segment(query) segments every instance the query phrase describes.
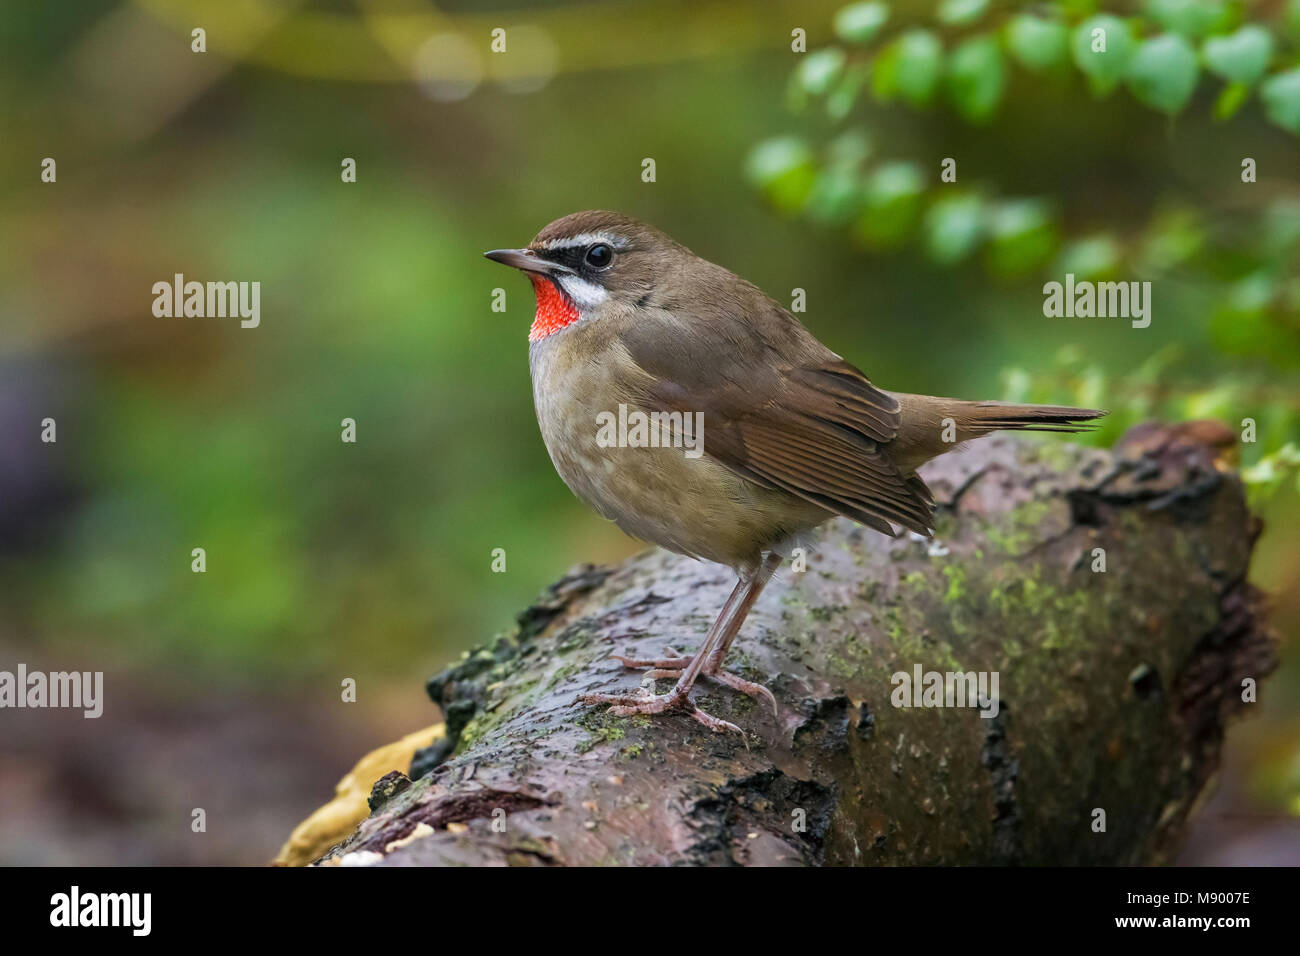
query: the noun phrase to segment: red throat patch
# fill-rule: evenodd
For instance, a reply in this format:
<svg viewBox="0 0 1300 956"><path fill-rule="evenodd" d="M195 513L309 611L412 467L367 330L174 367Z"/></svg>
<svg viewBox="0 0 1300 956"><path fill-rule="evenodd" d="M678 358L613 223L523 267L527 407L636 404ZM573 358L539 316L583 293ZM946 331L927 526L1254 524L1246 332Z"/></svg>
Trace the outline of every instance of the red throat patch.
<svg viewBox="0 0 1300 956"><path fill-rule="evenodd" d="M535 292L537 304L535 319L530 329L529 338L530 342L543 339L577 321L580 317L577 307L564 297L552 281L540 275L528 274Z"/></svg>

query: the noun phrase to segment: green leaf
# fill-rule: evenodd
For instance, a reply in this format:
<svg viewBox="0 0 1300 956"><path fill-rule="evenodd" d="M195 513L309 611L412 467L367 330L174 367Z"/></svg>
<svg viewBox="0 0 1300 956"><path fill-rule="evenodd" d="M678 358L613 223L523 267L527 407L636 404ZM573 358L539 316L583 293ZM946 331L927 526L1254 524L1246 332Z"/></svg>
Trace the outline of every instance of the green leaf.
<svg viewBox="0 0 1300 956"><path fill-rule="evenodd" d="M947 76L950 99L960 114L969 122L980 123L989 119L996 110L1005 86L1005 68L1001 50L993 36L984 35L973 37L961 43L950 56Z"/></svg>
<svg viewBox="0 0 1300 956"><path fill-rule="evenodd" d="M1026 69L1036 72L1048 69L1060 63L1066 54L1068 39L1068 30L1064 24L1029 15L1019 15L1012 18L1006 27L1004 36L1009 53Z"/></svg>
<svg viewBox="0 0 1300 956"><path fill-rule="evenodd" d="M1202 36L1226 25L1231 15L1231 10L1225 0L1147 0L1144 7L1148 15L1165 29L1193 39Z"/></svg>
<svg viewBox="0 0 1300 956"><path fill-rule="evenodd" d="M991 239L988 251L988 266L994 273L1006 276L1020 275L1035 269L1047 260L1057 245L1057 231L1046 203L1040 200L1024 199L1004 202L995 208L987 223L987 229Z"/></svg>
<svg viewBox="0 0 1300 956"><path fill-rule="evenodd" d="M857 44L865 44L871 41L888 20L890 8L883 2L864 2L849 5L840 9L834 17L833 28L836 35L845 42Z"/></svg>
<svg viewBox="0 0 1300 956"><path fill-rule="evenodd" d="M928 211L924 220L925 246L932 260L940 264L949 265L966 258L974 249L978 243L983 230L982 201L976 195L960 195L937 200Z"/></svg>
<svg viewBox="0 0 1300 956"><path fill-rule="evenodd" d="M1229 307L1238 312L1261 312L1267 308L1275 296L1276 284L1272 276L1264 271L1259 271L1242 278L1231 285L1226 301Z"/></svg>
<svg viewBox="0 0 1300 956"><path fill-rule="evenodd" d="M1134 54L1126 74L1127 85L1138 100L1155 109L1171 114L1179 112L1189 101L1196 87L1199 68L1196 53L1187 40L1176 34L1168 33L1143 41Z"/></svg>
<svg viewBox="0 0 1300 956"><path fill-rule="evenodd" d="M936 35L928 30L911 30L898 38L896 48L896 88L907 101L915 106L923 106L930 102L941 76L943 55L942 45Z"/></svg>
<svg viewBox="0 0 1300 956"><path fill-rule="evenodd" d="M1261 84L1260 93L1266 114L1272 122L1294 133L1300 133L1300 67L1288 71L1272 75Z"/></svg>
<svg viewBox="0 0 1300 956"><path fill-rule="evenodd" d="M1058 274L1072 273L1079 279L1098 279L1113 275L1119 264L1121 256L1119 245L1113 237L1107 234L1102 234L1072 241L1064 246L1052 272Z"/></svg>
<svg viewBox="0 0 1300 956"><path fill-rule="evenodd" d="M937 18L941 23L957 26L971 24L980 18L988 8L989 0L942 0L937 11Z"/></svg>
<svg viewBox="0 0 1300 956"><path fill-rule="evenodd" d="M1210 37L1203 44L1202 51L1207 68L1216 75L1231 82L1243 84L1253 84L1263 75L1270 61L1273 50L1272 36L1264 27L1249 23L1230 35Z"/></svg>
<svg viewBox="0 0 1300 956"><path fill-rule="evenodd" d="M895 162L880 166L865 182L865 204L855 230L860 238L877 245L896 245L910 233L919 215L920 201L924 191L924 179L917 165L907 162Z"/></svg>
<svg viewBox="0 0 1300 956"><path fill-rule="evenodd" d="M1269 494L1275 492L1290 471L1297 469L1297 464L1300 460L1300 448L1290 441L1274 452L1261 458L1254 465L1242 469L1241 474L1243 481L1248 485L1257 486ZM1300 490L1300 471L1296 471L1297 489Z"/></svg>
<svg viewBox="0 0 1300 956"><path fill-rule="evenodd" d="M845 69L839 82L826 98L825 106L828 116L835 121L843 120L851 112L860 92L867 82L870 71L868 64L855 63Z"/></svg>
<svg viewBox="0 0 1300 956"><path fill-rule="evenodd" d="M851 168L831 166L821 171L807 200L805 208L808 215L813 221L826 225L842 225L850 221L861 206L862 190L858 175Z"/></svg>
<svg viewBox="0 0 1300 956"><path fill-rule="evenodd" d="M1248 485L1259 485L1274 486L1280 481L1281 473L1274 458L1266 456L1254 465L1241 469L1241 479Z"/></svg>
<svg viewBox="0 0 1300 956"><path fill-rule="evenodd" d="M870 155L873 149L870 138L863 129L854 128L845 131L831 141L827 149L827 164L845 168L857 169Z"/></svg>
<svg viewBox="0 0 1300 956"><path fill-rule="evenodd" d="M898 93L898 70L899 48L896 41L887 46L877 54L871 65L871 82L873 95L879 102L890 102Z"/></svg>
<svg viewBox="0 0 1300 956"><path fill-rule="evenodd" d="M1089 79L1095 92L1105 94L1113 90L1125 73L1134 50L1134 42L1126 23L1115 16L1103 14L1091 18L1078 25L1074 31L1071 45L1074 62Z"/></svg>
<svg viewBox="0 0 1300 956"><path fill-rule="evenodd" d="M1235 115L1248 98L1252 88L1244 83L1228 83L1216 99L1214 110L1214 119L1224 121Z"/></svg>
<svg viewBox="0 0 1300 956"><path fill-rule="evenodd" d="M837 48L827 48L804 55L796 72L797 83L802 90L808 94L816 96L825 95L839 78L845 64L845 53Z"/></svg>
<svg viewBox="0 0 1300 956"><path fill-rule="evenodd" d="M774 206L787 213L801 209L816 180L816 169L812 151L803 141L795 137L782 137L763 142L754 147L746 162L746 176Z"/></svg>
<svg viewBox="0 0 1300 956"><path fill-rule="evenodd" d="M1300 0L1289 0L1283 18L1284 26L1288 34L1294 38L1300 39Z"/></svg>

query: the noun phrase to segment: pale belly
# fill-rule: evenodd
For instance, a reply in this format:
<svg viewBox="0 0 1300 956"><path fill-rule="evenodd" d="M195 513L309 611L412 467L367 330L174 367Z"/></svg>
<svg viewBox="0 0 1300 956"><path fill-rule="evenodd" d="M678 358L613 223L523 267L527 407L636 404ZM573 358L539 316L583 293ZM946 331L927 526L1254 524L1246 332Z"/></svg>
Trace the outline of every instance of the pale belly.
<svg viewBox="0 0 1300 956"><path fill-rule="evenodd" d="M556 470L573 493L628 534L676 552L737 567L753 566L765 550L786 551L801 535L830 517L830 513L785 493L748 482L706 456L692 457L689 446L699 447L696 433L684 439L659 433L656 447L653 428L637 433L635 413L642 412L618 381L619 355L597 363L572 361L567 352L544 342L534 346L531 355L535 405L542 436ZM622 403L626 429L617 428Z"/></svg>

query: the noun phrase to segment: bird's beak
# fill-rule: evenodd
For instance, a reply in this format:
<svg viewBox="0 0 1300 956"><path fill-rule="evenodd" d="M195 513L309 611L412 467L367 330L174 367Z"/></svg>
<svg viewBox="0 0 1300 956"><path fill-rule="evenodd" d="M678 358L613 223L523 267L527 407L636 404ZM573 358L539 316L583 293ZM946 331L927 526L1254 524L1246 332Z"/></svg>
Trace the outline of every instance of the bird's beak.
<svg viewBox="0 0 1300 956"><path fill-rule="evenodd" d="M528 249L500 249L485 252L484 256L493 261L525 271L546 275L567 274L574 272L568 267L540 257L533 251Z"/></svg>

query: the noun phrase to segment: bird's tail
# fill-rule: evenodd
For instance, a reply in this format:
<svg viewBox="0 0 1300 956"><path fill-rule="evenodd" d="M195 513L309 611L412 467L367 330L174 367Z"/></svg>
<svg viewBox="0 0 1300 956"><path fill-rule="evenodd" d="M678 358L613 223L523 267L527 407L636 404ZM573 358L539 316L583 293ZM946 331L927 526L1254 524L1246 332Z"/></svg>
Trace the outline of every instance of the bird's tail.
<svg viewBox="0 0 1300 956"><path fill-rule="evenodd" d="M1096 426L1092 421L1106 415L1107 411L1064 406L964 401L953 400L951 409L960 441L964 437L978 437L993 431L1006 429L1017 430L1074 433L1093 430Z"/></svg>
<svg viewBox="0 0 1300 956"><path fill-rule="evenodd" d="M891 444L892 456L906 474L925 462L953 449L962 443L1001 430L1014 430L1074 433L1092 430L1095 426L1091 421L1108 414L1102 410L1057 406L959 400L932 396L891 393L899 401L901 417L898 435Z"/></svg>

